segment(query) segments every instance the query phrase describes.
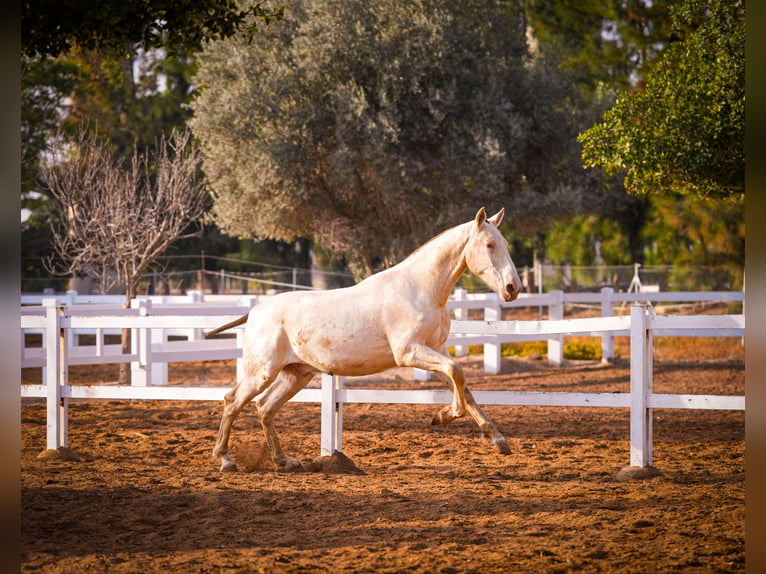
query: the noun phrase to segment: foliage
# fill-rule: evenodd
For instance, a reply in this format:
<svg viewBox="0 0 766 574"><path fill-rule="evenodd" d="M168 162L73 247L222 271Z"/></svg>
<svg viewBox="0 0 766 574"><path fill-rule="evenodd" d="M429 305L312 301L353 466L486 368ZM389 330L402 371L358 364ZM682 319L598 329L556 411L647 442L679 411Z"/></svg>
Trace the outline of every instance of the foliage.
<svg viewBox="0 0 766 574"><path fill-rule="evenodd" d="M673 264L677 270L694 269L695 273L671 276L669 288L679 290L698 290L702 288L717 290L742 288L745 239L744 202L743 197L722 199L702 199L691 196L666 195L653 198L647 224L644 229L645 263L649 265L660 264Z"/></svg>
<svg viewBox="0 0 766 574"><path fill-rule="evenodd" d="M744 125L745 6L743 0L687 0L671 9L675 32L679 39L669 45L648 75L646 85L634 92L621 95L613 107L603 115L602 121L585 132L579 139L583 144L583 160L586 167L602 166L608 173L625 173L625 189L634 194L673 193L720 197L744 194Z"/></svg>
<svg viewBox="0 0 766 574"><path fill-rule="evenodd" d="M46 59L40 62L32 62L22 58L21 67L21 138L22 207L33 209L37 207L35 197L29 193L37 190L36 177L42 152L47 148L49 135L60 127L60 109L62 96L72 91L76 82L76 67L68 61Z"/></svg>
<svg viewBox="0 0 766 574"><path fill-rule="evenodd" d="M668 2L663 0L530 0L525 3L525 10L530 28L542 51L553 53L560 61L560 67L570 73L577 85L588 90L595 90L602 86L621 89L627 88L640 77L660 52L669 33Z"/></svg>
<svg viewBox="0 0 766 574"><path fill-rule="evenodd" d="M601 360L601 353L600 340L597 339L596 342L574 339L576 340L565 340L563 354L565 359L574 360Z"/></svg>
<svg viewBox="0 0 766 574"><path fill-rule="evenodd" d="M76 82L67 98L66 117L63 122L64 130L75 132L85 125L96 132L102 140L107 141L117 155L129 158L136 145L141 151L153 147L158 138L174 129L183 129L190 114L182 105L191 99L193 91L191 80L196 66L191 58L180 55L171 59L163 56L161 52L143 53L128 57L75 48L63 59L76 67Z"/></svg>
<svg viewBox="0 0 766 574"><path fill-rule="evenodd" d="M128 58L75 48L69 54L54 58L22 58L22 191L22 206L30 214L22 226L24 278L45 277L47 272L42 262L53 253L49 230L51 209L48 193L39 176L40 160L57 144L56 137L60 130L73 135L86 127L108 144L111 153L128 163L136 148L142 152L153 150L158 140L174 129L183 129L189 112L180 105L191 97L192 89L189 79L194 68L190 58L164 58L161 53L135 55Z"/></svg>
<svg viewBox="0 0 766 574"><path fill-rule="evenodd" d="M547 341L529 341L531 342L509 343L503 343L501 346L501 355L507 357L527 357L532 356L543 357L547 352ZM483 353L483 346L477 345L473 346L469 346L469 352L480 354Z"/></svg>
<svg viewBox="0 0 766 574"><path fill-rule="evenodd" d="M555 223L547 236L546 247L546 255L555 265L570 264L580 266L590 266L599 264L618 265L633 263L628 243L628 238L622 231L614 219L602 217L594 214L576 216L570 220Z"/></svg>
<svg viewBox="0 0 766 574"><path fill-rule="evenodd" d="M600 339L595 338L571 337L567 337L564 341L563 355L565 359L572 360L599 360L601 357ZM546 341L531 341L533 342L510 343L505 343L501 345L501 354L505 357L525 357L542 358L547 355L548 349L548 345ZM483 353L483 346L469 346L469 352L479 354Z"/></svg>
<svg viewBox="0 0 766 574"><path fill-rule="evenodd" d="M251 36L257 29L258 21L267 23L282 17L282 8L269 8L260 3L240 7L238 0L105 0L95 2L88 0L23 0L22 5L21 30L22 50L28 56L58 56L69 51L76 46L90 50L106 51L124 55L139 44L147 51L153 48L166 47L174 51L179 45L193 51L199 50L205 42L231 36L239 32Z"/></svg>
<svg viewBox="0 0 766 574"><path fill-rule="evenodd" d="M519 6L512 2L439 2L298 0L289 3L284 22L267 27L251 44L236 38L210 44L201 55L198 79L203 91L193 104L192 126L206 153L206 169L214 189L214 219L224 232L239 236L289 240L299 236L310 237L340 258L345 257L359 277L371 273L375 264L391 264L434 233L472 216L482 204L491 212L503 205L520 225L529 214L540 219L572 209L600 191L599 181L582 173L575 135L593 109L544 57L527 58L524 22Z"/></svg>

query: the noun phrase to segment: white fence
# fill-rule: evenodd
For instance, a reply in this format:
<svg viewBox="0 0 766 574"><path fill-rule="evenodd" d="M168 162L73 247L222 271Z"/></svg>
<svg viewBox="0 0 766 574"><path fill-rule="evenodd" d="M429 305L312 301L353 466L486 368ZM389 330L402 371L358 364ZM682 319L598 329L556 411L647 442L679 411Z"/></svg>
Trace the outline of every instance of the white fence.
<svg viewBox="0 0 766 574"><path fill-rule="evenodd" d="M586 306L598 308L602 317L613 317L616 308L623 309L627 303L636 302L680 304L710 302L744 303L744 292L683 292L617 293L611 288L605 288L597 293L566 293L559 291L537 294L523 294L513 302L502 302L495 293L468 294L464 289L456 289L447 305L456 320L466 319L470 310L481 310L485 321L501 321L504 309L538 307L542 318L544 309L548 320L563 320L566 306ZM238 359L241 355L241 344L238 340L205 340L200 328L177 327L139 332L133 339L132 365L134 385L161 385L167 382L167 363L188 360ZM190 290L186 296L140 296L131 303L136 313L194 315L240 315L268 296L212 295ZM500 373L502 343L547 340L548 363L552 365L562 365L564 355L563 334L541 335L537 333L460 333L453 331L447 342L457 356L465 356L469 345L483 345L484 369L487 374ZM70 328L67 333L72 364L97 364L107 355L122 353L118 345L104 345L104 334L120 334L120 327ZM123 299L120 295L81 295L73 291L52 298L59 304L70 306L88 306L82 313L103 315L120 309ZM614 360L614 336L628 336L628 330L616 331L598 331L581 335L600 337L602 361ZM51 298L41 295L23 295L22 300L22 314L41 313L40 303ZM22 366L42 366L43 350L31 349L22 355ZM676 333L669 331L663 335L707 336L722 335L719 330L699 330ZM96 335L96 347L78 347L79 335ZM427 379L428 373L416 370L414 375L417 380ZM185 337L188 342L172 341L173 337ZM28 333L42 333L42 329L27 329Z"/></svg>
<svg viewBox="0 0 766 574"><path fill-rule="evenodd" d="M42 306L22 307L21 330L43 334L43 347L22 349L22 367L43 367L43 384L22 385L21 396L47 399L47 449L68 446L68 402L74 399L221 400L229 388L153 385L153 381L167 382L167 362L241 357L241 328L235 330L236 338L203 340L200 333L239 317L249 305L208 304L193 307L193 314L182 304L153 305L151 301L137 301L131 310L108 305L62 305L54 299L47 299ZM615 407L630 409L630 466L647 467L652 464L652 439L651 408L680 408L745 410L744 396L655 394L652 389L652 337L674 335L745 336L745 315L656 316L648 303L632 305L630 315L571 319L556 318L560 304L566 297L559 293L549 294L549 319L537 321L503 321L486 318L499 308L478 297L464 297L464 302L485 309L485 320L465 320L458 317L452 322L450 338L457 346L478 342L498 348L502 342L534 339L560 342L565 335L630 335L631 376L629 393L593 393L478 391L473 394L481 405L511 405ZM447 404L451 402L450 390L345 389L343 378L323 374L321 389L304 388L292 400L321 403L321 454L342 450L342 410L345 403L374 403ZM132 385L68 385L69 365L132 362ZM104 345L104 332L118 332L125 327L133 330L133 352L121 355L119 345ZM652 293L653 300L693 301L689 294ZM96 333L96 345L76 345L73 333ZM530 299L501 306L545 305L540 299ZM185 333L188 340L168 341L168 333ZM608 299L613 306L620 298ZM603 302L605 292L596 295Z"/></svg>

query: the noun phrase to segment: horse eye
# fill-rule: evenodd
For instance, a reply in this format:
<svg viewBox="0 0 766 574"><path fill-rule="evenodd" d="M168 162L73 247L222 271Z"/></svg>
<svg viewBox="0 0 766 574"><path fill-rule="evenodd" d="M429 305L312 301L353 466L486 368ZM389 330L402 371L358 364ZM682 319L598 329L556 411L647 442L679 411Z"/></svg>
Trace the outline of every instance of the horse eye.
<svg viewBox="0 0 766 574"><path fill-rule="evenodd" d="M495 244L493 242L489 242L488 244L487 242L487 248L491 250L493 250L495 248Z"/></svg>

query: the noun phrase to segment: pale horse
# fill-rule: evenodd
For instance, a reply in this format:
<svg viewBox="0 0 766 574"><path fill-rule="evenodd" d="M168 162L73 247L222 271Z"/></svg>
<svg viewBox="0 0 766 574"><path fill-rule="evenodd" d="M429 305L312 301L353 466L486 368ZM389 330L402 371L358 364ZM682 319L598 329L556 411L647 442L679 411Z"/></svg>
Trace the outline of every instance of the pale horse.
<svg viewBox="0 0 766 574"><path fill-rule="evenodd" d="M473 220L449 229L424 244L397 265L375 274L353 286L334 290L281 293L255 306L245 316L206 333L212 335L246 322L243 343L243 378L225 395L222 419L212 457L221 459L221 471L236 471L236 465L228 454L228 443L232 424L243 408L254 399L276 470L288 471L301 467L301 463L283 453L273 422L279 409L318 373L352 376L370 375L396 366L417 368L433 372L453 389L452 402L433 417L432 424L445 424L468 413L480 427L484 439L504 455L510 452L506 439L476 403L470 391L465 388L465 377L460 364L450 357L445 346L450 327L450 316L445 304L466 268L480 278L505 301L515 300L521 291L521 282L508 251L508 245L498 228L504 215L504 208L489 219L482 207Z"/></svg>

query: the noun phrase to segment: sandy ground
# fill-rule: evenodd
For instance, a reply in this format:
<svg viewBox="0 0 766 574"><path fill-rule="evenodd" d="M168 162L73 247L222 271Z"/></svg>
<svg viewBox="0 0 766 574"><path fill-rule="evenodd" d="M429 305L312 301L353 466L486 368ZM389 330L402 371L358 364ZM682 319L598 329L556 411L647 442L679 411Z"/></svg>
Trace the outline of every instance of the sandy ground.
<svg viewBox="0 0 766 574"><path fill-rule="evenodd" d="M508 439L512 454L503 457L481 442L477 427L468 419L444 426L429 425L437 406L348 404L344 408L344 453L313 472L276 473L262 451L262 433L252 405L236 422L231 444L240 472L222 474L210 456L220 418L221 404L208 402L89 401L70 404L70 447L79 460L40 458L45 446L45 406L40 400L24 400L22 407L22 572L307 572L474 573L502 572L742 572L745 566L745 429L743 412L655 410L654 464L663 475L645 481L617 481L617 472L629 462L629 417L626 409L514 407L484 408ZM502 375L484 376L477 358L464 359L470 388L596 392L628 391L630 366L624 360L612 365L574 361L555 369L535 359L505 359ZM654 391L744 395L744 364L741 356L711 360L656 362ZM289 403L277 418L285 452L308 463L319 455L319 405ZM234 364L223 362L172 367L172 381L230 385ZM357 384L380 384L388 388L438 388L438 383L417 383L396 371L379 380L366 380ZM72 371L71 382L98 382L110 376L101 366ZM24 373L28 382L40 374Z"/></svg>

